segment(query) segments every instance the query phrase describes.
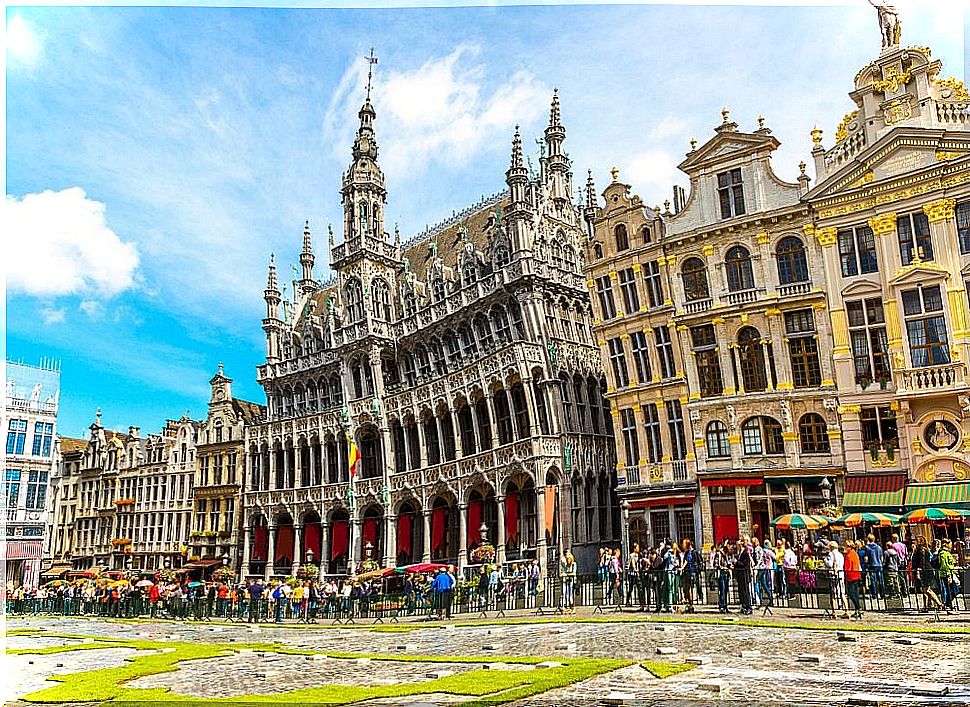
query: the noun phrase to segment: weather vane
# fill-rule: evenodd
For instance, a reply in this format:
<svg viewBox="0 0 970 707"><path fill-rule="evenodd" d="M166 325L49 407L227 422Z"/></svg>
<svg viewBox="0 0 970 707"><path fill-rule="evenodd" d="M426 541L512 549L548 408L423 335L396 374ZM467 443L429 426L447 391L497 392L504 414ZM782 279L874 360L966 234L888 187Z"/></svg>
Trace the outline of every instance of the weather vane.
<svg viewBox="0 0 970 707"><path fill-rule="evenodd" d="M370 55L364 58L368 60L368 76L366 96L369 101L372 83L372 70L374 65L378 63L378 59L374 54L374 50L372 46Z"/></svg>

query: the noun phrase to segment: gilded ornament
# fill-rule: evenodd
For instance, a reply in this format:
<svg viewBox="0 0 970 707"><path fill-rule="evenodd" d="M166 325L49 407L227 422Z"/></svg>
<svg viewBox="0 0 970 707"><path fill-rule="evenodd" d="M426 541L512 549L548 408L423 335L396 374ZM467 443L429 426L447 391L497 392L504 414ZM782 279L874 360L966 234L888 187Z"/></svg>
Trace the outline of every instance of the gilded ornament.
<svg viewBox="0 0 970 707"><path fill-rule="evenodd" d="M712 244L708 244L702 247L702 254L709 257L712 256L716 253L716 247Z"/></svg>
<svg viewBox="0 0 970 707"><path fill-rule="evenodd" d="M887 125L893 125L907 119L912 118L912 112L911 97L907 94L886 102L882 105L884 116L884 120Z"/></svg>
<svg viewBox="0 0 970 707"><path fill-rule="evenodd" d="M955 199L951 198L944 198L924 205L923 210L927 217L930 223L938 222L954 218L955 208Z"/></svg>
<svg viewBox="0 0 970 707"><path fill-rule="evenodd" d="M896 226L897 216L895 213L886 213L869 219L868 223L874 234L875 235L883 235L891 233L895 230Z"/></svg>
<svg viewBox="0 0 970 707"><path fill-rule="evenodd" d="M849 186L851 188L862 186L871 183L874 179L874 175L872 171L869 171L864 174L858 179L851 183Z"/></svg>
<svg viewBox="0 0 970 707"><path fill-rule="evenodd" d="M815 225L811 223L803 225L803 230L804 234L808 237L813 237L815 233Z"/></svg>
<svg viewBox="0 0 970 707"><path fill-rule="evenodd" d="M966 154L966 153L955 151L936 151L935 156L937 161L946 161L960 156Z"/></svg>
<svg viewBox="0 0 970 707"><path fill-rule="evenodd" d="M915 45L907 47L907 50L917 52L922 54L928 58L931 57L931 48L924 46Z"/></svg>
<svg viewBox="0 0 970 707"><path fill-rule="evenodd" d="M833 227L823 228L815 229L815 236L820 246L825 247L830 246L835 244L837 237L837 228Z"/></svg>
<svg viewBox="0 0 970 707"><path fill-rule="evenodd" d="M851 414L857 414L861 413L861 405L857 404L846 404L838 406L838 411L840 415Z"/></svg>
<svg viewBox="0 0 970 707"><path fill-rule="evenodd" d="M767 231L763 231L757 234L757 242L761 245L767 245L770 241L770 236Z"/></svg>
<svg viewBox="0 0 970 707"><path fill-rule="evenodd" d="M963 82L953 77L936 80L934 83L940 91L941 98L945 100L952 100L956 101L963 100L970 100L970 93Z"/></svg>
<svg viewBox="0 0 970 707"><path fill-rule="evenodd" d="M887 92L887 88L891 92L896 92L901 86L905 86L910 80L912 75L909 70L901 72L895 67L887 67L883 72L883 80L873 81L872 86L875 90L883 93Z"/></svg>
<svg viewBox="0 0 970 707"><path fill-rule="evenodd" d="M844 140L848 135L848 126L858 115L858 108L846 114L836 128L835 137L837 142Z"/></svg>
<svg viewBox="0 0 970 707"><path fill-rule="evenodd" d="M811 138L813 143L816 148L821 148L823 132L817 125L810 131Z"/></svg>

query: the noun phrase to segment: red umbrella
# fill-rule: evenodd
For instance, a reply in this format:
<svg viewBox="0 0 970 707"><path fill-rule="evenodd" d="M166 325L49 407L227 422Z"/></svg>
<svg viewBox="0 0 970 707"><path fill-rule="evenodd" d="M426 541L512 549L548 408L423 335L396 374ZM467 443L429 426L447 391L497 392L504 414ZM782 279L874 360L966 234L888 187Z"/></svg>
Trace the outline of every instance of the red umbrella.
<svg viewBox="0 0 970 707"><path fill-rule="evenodd" d="M448 565L437 563L418 563L406 566L402 570L409 572L415 572L420 573L437 571L443 569L448 569Z"/></svg>

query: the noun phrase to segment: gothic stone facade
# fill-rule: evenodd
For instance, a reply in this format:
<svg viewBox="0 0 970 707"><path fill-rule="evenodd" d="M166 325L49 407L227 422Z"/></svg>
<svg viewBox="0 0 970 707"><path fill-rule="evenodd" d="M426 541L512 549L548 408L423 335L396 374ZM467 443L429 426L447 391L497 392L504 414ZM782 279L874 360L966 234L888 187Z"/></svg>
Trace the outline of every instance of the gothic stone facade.
<svg viewBox="0 0 970 707"><path fill-rule="evenodd" d="M352 162L343 178L343 242L329 244L333 281L322 285L313 279L314 256L307 227L300 259L303 277L293 283L292 300L283 301L272 262L265 294L267 357L257 374L268 400L268 420L247 429L245 572L268 576L292 572L302 563L320 562L320 574L342 571L368 559L388 565L433 560L468 565L473 550L484 541L495 547L499 562L539 557L544 571L555 565L557 555L569 548L587 568L595 561L596 546L619 535L614 499L614 455L602 367L592 337L589 300L582 283L582 217L572 200L572 176L566 153L558 97L553 100L538 176L529 175L516 129L506 191L465 211L460 217L405 244L385 233L385 191L373 126L376 113L368 97L360 111ZM348 480L348 439L352 439L362 455L354 483Z"/></svg>

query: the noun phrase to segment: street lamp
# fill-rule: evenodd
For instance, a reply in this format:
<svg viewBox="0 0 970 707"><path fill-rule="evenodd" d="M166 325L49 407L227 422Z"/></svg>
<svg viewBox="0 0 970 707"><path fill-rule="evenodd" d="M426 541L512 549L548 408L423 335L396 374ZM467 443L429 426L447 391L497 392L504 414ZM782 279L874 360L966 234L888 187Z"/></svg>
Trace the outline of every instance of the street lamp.
<svg viewBox="0 0 970 707"><path fill-rule="evenodd" d="M628 556L630 551L629 542L629 518L630 504L627 499L623 499L620 504L622 516L621 533L622 552L621 557L624 555Z"/></svg>
<svg viewBox="0 0 970 707"><path fill-rule="evenodd" d="M306 564L313 564L314 554L312 549L308 548L305 554Z"/></svg>
<svg viewBox="0 0 970 707"><path fill-rule="evenodd" d="M223 567L228 567L229 562L229 558L228 553L224 553L221 557L221 559Z"/></svg>
<svg viewBox="0 0 970 707"><path fill-rule="evenodd" d="M832 483L829 481L828 477L824 477L820 484L820 488L823 499L827 502L830 497L832 487Z"/></svg>

